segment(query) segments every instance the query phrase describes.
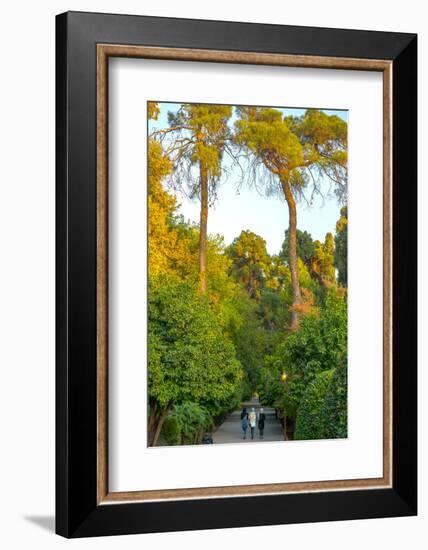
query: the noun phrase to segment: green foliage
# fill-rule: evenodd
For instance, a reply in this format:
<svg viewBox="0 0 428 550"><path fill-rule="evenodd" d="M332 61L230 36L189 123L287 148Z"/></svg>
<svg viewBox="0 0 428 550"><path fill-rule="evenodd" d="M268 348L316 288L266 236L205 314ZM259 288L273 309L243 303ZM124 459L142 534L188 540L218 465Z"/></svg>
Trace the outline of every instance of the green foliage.
<svg viewBox="0 0 428 550"><path fill-rule="evenodd" d="M343 201L346 196L347 182L347 124L337 116L330 116L320 110L308 109L302 117L283 116L280 110L270 108L240 107L238 111L239 117L235 124L234 142L245 151L250 162L253 185L264 186L267 195L275 193L282 195L288 205L289 213L288 265L291 274L292 296L290 328L294 331L298 326L300 317L312 309L312 299L309 293L303 303L298 274L297 223L296 198L306 197L308 204L312 204L314 196L322 193L321 189L324 179L329 179L334 184L337 197ZM334 281L334 264L327 274L328 282ZM305 196L305 191L311 190L309 198ZM320 274L320 279L324 284L326 279Z"/></svg>
<svg viewBox="0 0 428 550"><path fill-rule="evenodd" d="M302 300L299 306L299 326L289 331L293 294L289 260L289 229L285 233L282 249L278 255L269 255L263 238L250 231L242 231L227 248L221 235L208 235L205 246L207 282L206 291L198 292L199 278L200 228L179 216L176 196L167 191L166 181L192 198L200 195L199 167L205 166L209 182L209 198L212 205L222 170L222 157L232 138L230 124L231 106L183 104L176 114L169 116L169 127L162 129L149 140L148 159L148 247L149 251L148 332L148 375L150 431L154 436L156 426L162 427L161 436L168 445L197 443L202 432L257 391L263 404L277 407L289 420L296 421L296 438L347 437L347 381L346 377L347 319L346 290L336 285L336 267L340 285L346 286L347 212L342 208L335 235L328 233L324 242L313 241L308 232L297 230L297 258L293 272L297 274ZM278 109L238 108L234 143L249 152L256 164L272 176L270 181L258 180L259 188L264 185L267 193L281 189L281 178L286 178L296 199L308 189L317 194L323 175L335 177L339 196L346 184L346 122L311 109L302 117L284 117ZM160 116L159 103L148 103L148 115L155 121Z"/></svg>
<svg viewBox="0 0 428 550"><path fill-rule="evenodd" d="M279 110L268 108L247 108L243 107L239 109L240 117L235 124L236 130L236 134L235 138L238 144L245 145L253 153L262 160L268 170L276 172L279 168L280 159L287 159L287 164L290 170L303 164L303 149L298 137L291 129Z"/></svg>
<svg viewBox="0 0 428 550"><path fill-rule="evenodd" d="M183 403L175 405L169 416L170 420L176 423L178 432L180 433L182 443L196 443L199 435L201 431L208 429L212 427L212 419L210 413L205 407L201 406L197 403L191 402L183 402Z"/></svg>
<svg viewBox="0 0 428 550"><path fill-rule="evenodd" d="M241 389L241 397L240 401L248 401L252 399L254 392L254 387L253 387L249 378L244 378Z"/></svg>
<svg viewBox="0 0 428 550"><path fill-rule="evenodd" d="M266 249L266 241L251 231L242 231L239 237L235 239L228 249L228 254L232 261L231 272L233 277L245 287L250 297L259 300L261 291L270 274L271 261Z"/></svg>
<svg viewBox="0 0 428 550"><path fill-rule="evenodd" d="M261 377L264 382L260 393L266 403L280 403L290 418L296 418L299 406L307 387L319 373L335 369L345 357L347 349L347 305L344 297L332 289L327 291L325 302L320 309L318 314L309 314L301 320L300 328L286 337L271 356L266 358ZM287 375L286 383L281 382L281 375L284 371Z"/></svg>
<svg viewBox="0 0 428 550"><path fill-rule="evenodd" d="M335 370L332 378L328 386L322 412L323 424L323 437L328 439L339 438L346 438L348 433L347 426L348 422L347 407L348 409L347 392L347 361L343 360Z"/></svg>
<svg viewBox="0 0 428 550"><path fill-rule="evenodd" d="M316 278L319 282L321 284L328 287L335 284L336 278L334 263L334 242L333 235L327 232L324 244L317 240L314 243L314 251L310 260L310 269L312 276Z"/></svg>
<svg viewBox="0 0 428 550"><path fill-rule="evenodd" d="M242 296L242 288L234 279L230 277L231 261L228 255L224 244L223 237L216 235L212 235L208 238L207 251L208 295L209 301L225 334L230 335L233 326L242 324L239 303Z"/></svg>
<svg viewBox="0 0 428 550"><path fill-rule="evenodd" d="M308 109L302 117L283 116L279 110L270 108L240 107L238 111L239 117L235 124L235 142L253 154L256 161L266 169L268 174L277 176L276 185L282 180L287 181L298 196L312 181L314 194L320 192L315 177L327 176L335 183L337 196L342 199L346 191L347 137L347 123L337 116L331 116L319 110ZM266 192L270 192L274 189L267 185Z"/></svg>
<svg viewBox="0 0 428 550"><path fill-rule="evenodd" d="M319 290L319 279L314 279L310 271L304 262L299 257L297 263L299 286L303 293L306 289L309 295ZM283 304L292 304L292 288L290 271L287 266L283 271L281 282L281 293L280 293Z"/></svg>
<svg viewBox="0 0 428 550"><path fill-rule="evenodd" d="M335 115L328 115L322 111L315 109L308 109L302 117L295 118L291 121L291 125L303 143L309 143L314 146L320 154L323 153L325 157L328 153L333 154L341 150L341 147L346 147L347 143L347 123L339 117ZM337 161L343 162L345 157L338 155Z"/></svg>
<svg viewBox="0 0 428 550"><path fill-rule="evenodd" d="M338 282L343 286L347 286L347 267L348 263L347 254L348 228L347 207L343 207L340 212L341 216L336 225L336 227L334 261L334 265L338 270Z"/></svg>
<svg viewBox="0 0 428 550"><path fill-rule="evenodd" d="M302 231L297 228L297 253L299 258L308 266L310 265L310 260L314 252L314 242L310 234L306 231ZM289 254L289 231L288 228L285 232L285 236L280 253L280 257L284 262L288 262Z"/></svg>
<svg viewBox="0 0 428 550"><path fill-rule="evenodd" d="M230 336L234 342L237 356L244 369L248 386L245 390L246 395L251 394L257 389L259 381L259 374L260 368L263 363L267 342L266 337L266 333L257 314L257 310L245 294L239 307L239 310L242 322L235 329Z"/></svg>
<svg viewBox="0 0 428 550"><path fill-rule="evenodd" d="M199 402L208 396L214 400L224 400L234 394L242 379L242 369L236 357L233 345L223 334L205 297L199 295L191 284L177 281L172 277L164 277L149 281L148 305L149 315L149 397L164 407L168 404L189 401Z"/></svg>
<svg viewBox="0 0 428 550"><path fill-rule="evenodd" d="M298 440L320 439L324 437L324 416L323 418L324 403L328 387L335 369L319 372L307 385L298 409L294 438Z"/></svg>
<svg viewBox="0 0 428 550"><path fill-rule="evenodd" d="M289 320L288 304L291 299L289 295L287 286L285 286L286 290L273 290L269 288L264 289L261 294L261 298L258 306L257 311L266 333L264 338L269 338L269 335L273 337L275 333L282 333Z"/></svg>
<svg viewBox="0 0 428 550"><path fill-rule="evenodd" d="M181 430L180 425L176 417L170 414L166 418L162 428L162 436L165 441L168 445L179 445L181 442Z"/></svg>
<svg viewBox="0 0 428 550"><path fill-rule="evenodd" d="M171 173L172 165L167 155L164 154L161 144L150 138L148 150L148 249L149 274L154 277L173 274L182 279L190 278L197 279L197 258L199 234L198 228L188 224L177 214L177 203L175 197L164 189L163 182L167 176Z"/></svg>
<svg viewBox="0 0 428 550"><path fill-rule="evenodd" d="M230 133L227 123L232 114L232 107L227 105L205 104L183 104L177 113L168 113L170 127L169 130L175 143L171 149L171 157L175 164L176 185L181 189L186 180L182 178L184 171L187 175L187 181L190 185L190 193L197 197L199 191L199 181L191 178L189 169L195 165L201 166L207 170L211 189L211 202L214 198L215 186L221 174L221 166L225 143Z"/></svg>
<svg viewBox="0 0 428 550"><path fill-rule="evenodd" d="M284 400L285 394L284 392L285 386L283 382L281 382L281 372L279 363L274 360L271 356L266 356L262 367L260 371L259 385L258 390L260 401L263 405L276 407L282 410L285 410L285 405ZM287 414L289 414L288 406L287 408Z"/></svg>

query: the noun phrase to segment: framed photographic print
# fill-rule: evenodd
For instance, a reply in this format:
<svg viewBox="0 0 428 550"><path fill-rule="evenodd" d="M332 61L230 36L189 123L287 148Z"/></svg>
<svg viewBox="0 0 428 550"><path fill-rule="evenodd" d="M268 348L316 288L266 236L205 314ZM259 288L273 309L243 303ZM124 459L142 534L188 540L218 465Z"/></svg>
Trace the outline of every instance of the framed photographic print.
<svg viewBox="0 0 428 550"><path fill-rule="evenodd" d="M417 510L416 417L416 35L407 34L70 12L57 17L57 533L70 537L415 515Z"/></svg>

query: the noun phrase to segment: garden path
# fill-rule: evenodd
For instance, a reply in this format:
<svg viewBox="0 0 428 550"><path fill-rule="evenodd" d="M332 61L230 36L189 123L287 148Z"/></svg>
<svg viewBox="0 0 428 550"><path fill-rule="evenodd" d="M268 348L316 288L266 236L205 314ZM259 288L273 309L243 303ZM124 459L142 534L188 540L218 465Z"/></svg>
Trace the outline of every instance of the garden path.
<svg viewBox="0 0 428 550"><path fill-rule="evenodd" d="M213 440L214 444L237 443L247 443L280 441L284 441L283 429L281 423L275 417L275 409L264 406L264 411L266 415L264 434L263 440L260 439L257 426L255 430L254 440L252 441L250 435L250 429L247 430L247 437L244 441L242 432L240 416L242 409L236 410L231 413L213 434ZM258 399L254 399L241 405L246 407L248 413L253 406L257 412L260 406Z"/></svg>

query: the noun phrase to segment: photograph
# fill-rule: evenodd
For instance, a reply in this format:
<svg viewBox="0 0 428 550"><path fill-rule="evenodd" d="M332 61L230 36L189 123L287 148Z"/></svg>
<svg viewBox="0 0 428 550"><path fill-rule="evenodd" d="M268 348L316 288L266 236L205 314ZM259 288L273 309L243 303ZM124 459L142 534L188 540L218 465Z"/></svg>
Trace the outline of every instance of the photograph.
<svg viewBox="0 0 428 550"><path fill-rule="evenodd" d="M389 550L421 550L428 531L428 475L419 475L427 462L427 330L428 294L423 287L428 277L428 196L423 169L427 156L418 137L428 125L428 109L420 109L428 66L428 21L421 2L308 2L297 4L240 1L68 2L4 2L2 12L3 84L0 88L2 143L0 221L2 225L0 286L2 455L0 547L6 550L62 550L75 539L75 550L201 550L291 546L297 549L359 550L379 545Z"/></svg>
<svg viewBox="0 0 428 550"><path fill-rule="evenodd" d="M347 360L348 244L348 110L283 106L266 106L147 101L147 276L147 355L148 403L148 447L189 445L276 442L292 443L297 440L344 439L348 436Z"/></svg>

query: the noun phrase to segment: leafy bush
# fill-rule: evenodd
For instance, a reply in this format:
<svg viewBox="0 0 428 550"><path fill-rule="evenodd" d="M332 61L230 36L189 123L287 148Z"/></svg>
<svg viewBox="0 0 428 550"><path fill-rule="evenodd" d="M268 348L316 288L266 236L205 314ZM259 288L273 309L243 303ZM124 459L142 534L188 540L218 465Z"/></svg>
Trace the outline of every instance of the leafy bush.
<svg viewBox="0 0 428 550"><path fill-rule="evenodd" d="M210 414L206 408L192 402L184 402L181 404L175 405L169 416L170 421L175 421L181 434L181 443L197 443L202 431L212 427L212 419Z"/></svg>
<svg viewBox="0 0 428 550"><path fill-rule="evenodd" d="M149 297L149 397L163 406L186 401L198 402L208 396L219 401L227 399L237 391L242 379L241 365L236 359L234 346L223 334L207 301L197 293L191 284L181 282L164 276L161 280L150 280Z"/></svg>
<svg viewBox="0 0 428 550"><path fill-rule="evenodd" d="M261 394L265 403L277 403L286 413L288 418L295 419L300 406L308 387L320 373L334 369L343 361L347 351L347 306L345 298L337 293L335 289L331 289L326 293L325 304L320 309L319 314L312 313L302 318L299 329L285 338L272 355L266 358L261 374ZM286 382L281 382L281 375L284 371L287 375Z"/></svg>
<svg viewBox="0 0 428 550"><path fill-rule="evenodd" d="M330 439L337 438L347 438L347 426L348 422L347 411L347 364L344 360L336 369L327 389L322 413L324 426L323 432L323 436Z"/></svg>
<svg viewBox="0 0 428 550"><path fill-rule="evenodd" d="M324 371L316 375L314 379L310 382L305 391L297 412L296 425L294 435L294 439L299 440L320 439L324 438L324 422L323 411L325 398L329 384L333 376L334 370Z"/></svg>
<svg viewBox="0 0 428 550"><path fill-rule="evenodd" d="M181 440L181 430L179 424L177 420L174 416L168 415L165 420L162 429L162 436L165 441L168 445L176 445L180 444Z"/></svg>

